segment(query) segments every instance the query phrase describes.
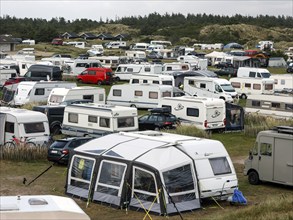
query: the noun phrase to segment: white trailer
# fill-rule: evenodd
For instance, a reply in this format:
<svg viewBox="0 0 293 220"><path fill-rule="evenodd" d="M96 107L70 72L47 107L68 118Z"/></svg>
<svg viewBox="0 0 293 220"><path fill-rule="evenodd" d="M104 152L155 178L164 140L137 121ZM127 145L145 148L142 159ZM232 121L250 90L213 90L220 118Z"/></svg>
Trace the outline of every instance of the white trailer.
<svg viewBox="0 0 293 220"><path fill-rule="evenodd" d="M221 99L205 98L189 96L183 96L181 97L168 97L162 98L160 103L161 107L166 107L170 109L172 114L179 118L182 124L193 125L200 129L207 130L225 130L225 122L226 114L225 101Z"/></svg>
<svg viewBox="0 0 293 220"><path fill-rule="evenodd" d="M267 182L271 182L291 186L293 186L293 131L293 127L285 126L278 126L271 130L263 131L258 133L254 147L249 153L249 157L245 160L244 165L244 175L248 175L249 183L254 185L258 184L262 181Z"/></svg>
<svg viewBox="0 0 293 220"><path fill-rule="evenodd" d="M52 195L23 195L19 196L0 196L0 219L11 220L21 219L40 220L69 220L67 219L76 220L90 220L89 216L78 206L74 200L70 198Z"/></svg>
<svg viewBox="0 0 293 220"><path fill-rule="evenodd" d="M224 100L228 102L234 102L234 99L237 99L238 97L236 92L229 81L225 79L216 78L204 77L186 77L185 76L183 86L184 84L184 91L194 96L201 97L215 98L219 98Z"/></svg>
<svg viewBox="0 0 293 220"><path fill-rule="evenodd" d="M47 117L44 113L23 109L4 107L0 107L0 145L4 145L7 142L13 142L13 136L20 140L24 138L30 139L30 142L33 142L38 145L41 145L48 142L50 133L48 121Z"/></svg>
<svg viewBox="0 0 293 220"><path fill-rule="evenodd" d="M125 131L134 131L138 130L138 114L136 108L119 106L107 105L102 105L94 103L87 103L83 104L73 104L65 107L62 127L61 132L66 135L73 136L87 136L100 137L107 134L116 132Z"/></svg>
<svg viewBox="0 0 293 220"><path fill-rule="evenodd" d="M143 51L138 51L128 50L130 51L125 51L125 56L130 59L145 59L146 57L146 53Z"/></svg>
<svg viewBox="0 0 293 220"><path fill-rule="evenodd" d="M129 84L155 84L168 85L175 86L175 80L173 76L169 75L159 74L154 74L142 73L140 74L132 74L131 78L130 79Z"/></svg>
<svg viewBox="0 0 293 220"><path fill-rule="evenodd" d="M234 77L229 80L233 87L234 87L240 98L245 99L246 99L248 95L267 94L273 94L274 92L274 79L267 78L263 78L239 77Z"/></svg>
<svg viewBox="0 0 293 220"><path fill-rule="evenodd" d="M182 55L177 58L177 62L178 61L182 63L189 63L192 69L199 70L207 70L208 64L208 59L203 59L193 55Z"/></svg>
<svg viewBox="0 0 293 220"><path fill-rule="evenodd" d="M102 67L102 65L100 61L95 59L77 59L75 60L70 60L64 61L63 68L63 75L69 75L76 76L88 68L93 67Z"/></svg>
<svg viewBox="0 0 293 220"><path fill-rule="evenodd" d="M113 85L111 88L109 93L107 97L107 104L126 106L148 109L159 107L160 100L164 97L173 97L173 86L165 85L138 84L123 84L121 85Z"/></svg>
<svg viewBox="0 0 293 220"><path fill-rule="evenodd" d="M47 100L47 105L58 105L65 101L69 100L78 99L85 99L90 100L94 103L105 104L105 96L106 98L105 89L103 88L94 87L86 86L82 86L84 87L64 88L54 88L51 92Z"/></svg>
<svg viewBox="0 0 293 220"><path fill-rule="evenodd" d="M55 81L39 81L41 82L33 81L23 81L19 83L18 83L14 98L11 102L12 105L19 106L23 105L27 103L36 102L47 102L47 100L51 92L54 88L71 88L76 87L76 83L71 82Z"/></svg>

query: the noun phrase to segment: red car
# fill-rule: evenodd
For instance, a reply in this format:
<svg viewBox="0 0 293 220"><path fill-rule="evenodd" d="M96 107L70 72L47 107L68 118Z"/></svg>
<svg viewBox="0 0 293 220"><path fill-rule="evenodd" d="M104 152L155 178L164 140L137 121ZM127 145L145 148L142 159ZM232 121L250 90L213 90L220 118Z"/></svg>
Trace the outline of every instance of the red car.
<svg viewBox="0 0 293 220"><path fill-rule="evenodd" d="M18 83L22 81L25 81L27 79L24 77L12 77L14 78L9 78L9 79L5 81L4 86L5 86Z"/></svg>
<svg viewBox="0 0 293 220"><path fill-rule="evenodd" d="M91 67L93 68L88 68L82 72L82 73L77 76L77 80L80 82L84 83L99 84L97 85L107 84L111 84L113 80L113 73L111 68L95 67Z"/></svg>

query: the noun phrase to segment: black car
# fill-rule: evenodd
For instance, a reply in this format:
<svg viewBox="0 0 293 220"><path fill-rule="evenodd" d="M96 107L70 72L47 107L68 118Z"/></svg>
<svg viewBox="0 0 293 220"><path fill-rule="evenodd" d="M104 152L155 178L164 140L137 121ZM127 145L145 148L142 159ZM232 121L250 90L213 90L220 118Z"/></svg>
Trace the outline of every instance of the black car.
<svg viewBox="0 0 293 220"><path fill-rule="evenodd" d="M219 69L222 68L229 67L233 67L233 64L229 62L221 62L216 64L215 63L215 67Z"/></svg>
<svg viewBox="0 0 293 220"><path fill-rule="evenodd" d="M170 129L175 129L179 123L179 122L178 118L174 115L170 113L170 109L168 108L156 108L150 110L150 113L142 116L138 118L139 126L139 130L151 130Z"/></svg>
<svg viewBox="0 0 293 220"><path fill-rule="evenodd" d="M290 63L287 68L287 70L286 68L287 73L293 73L293 63Z"/></svg>
<svg viewBox="0 0 293 220"><path fill-rule="evenodd" d="M232 67L225 67L221 69L214 72L219 76L224 76L237 77L237 70L239 69Z"/></svg>
<svg viewBox="0 0 293 220"><path fill-rule="evenodd" d="M49 147L48 151L47 158L49 161L56 162L62 164L67 164L69 159L69 155L72 153L73 149L93 139L92 137L70 137L72 138L67 138L54 141L52 145Z"/></svg>

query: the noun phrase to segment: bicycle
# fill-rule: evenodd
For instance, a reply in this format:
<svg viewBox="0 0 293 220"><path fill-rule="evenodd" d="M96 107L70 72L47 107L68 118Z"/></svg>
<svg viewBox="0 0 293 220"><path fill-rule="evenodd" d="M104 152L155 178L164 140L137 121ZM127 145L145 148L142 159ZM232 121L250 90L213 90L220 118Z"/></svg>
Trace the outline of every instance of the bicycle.
<svg viewBox="0 0 293 220"><path fill-rule="evenodd" d="M30 141L35 138L23 137L18 138L14 136L12 136L12 140L8 142L7 141L4 145L4 147L10 148L14 148L18 146L22 146L30 148L34 147L37 145L33 142Z"/></svg>

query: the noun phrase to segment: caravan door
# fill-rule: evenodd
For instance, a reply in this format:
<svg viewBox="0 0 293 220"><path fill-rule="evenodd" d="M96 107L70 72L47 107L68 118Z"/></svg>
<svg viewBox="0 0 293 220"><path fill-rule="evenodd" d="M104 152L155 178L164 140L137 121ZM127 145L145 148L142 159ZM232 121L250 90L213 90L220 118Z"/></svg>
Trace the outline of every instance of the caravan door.
<svg viewBox="0 0 293 220"><path fill-rule="evenodd" d="M5 124L5 121L6 115L2 113L0 113L0 132L1 130L0 135L0 145L3 145L5 142L4 135L5 131L4 133Z"/></svg>

